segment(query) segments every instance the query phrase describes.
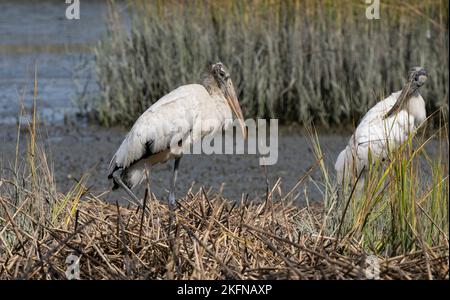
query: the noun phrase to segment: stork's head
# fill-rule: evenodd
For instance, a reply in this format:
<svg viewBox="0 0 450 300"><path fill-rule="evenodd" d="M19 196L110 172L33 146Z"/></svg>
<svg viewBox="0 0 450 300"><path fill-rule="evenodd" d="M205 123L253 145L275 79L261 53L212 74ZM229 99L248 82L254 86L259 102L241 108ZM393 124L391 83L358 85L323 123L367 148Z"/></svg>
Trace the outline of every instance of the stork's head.
<svg viewBox="0 0 450 300"><path fill-rule="evenodd" d="M210 66L210 71L215 79L219 86L224 85L230 79L230 75L227 69L224 65L223 63L219 62L215 63L211 63Z"/></svg>
<svg viewBox="0 0 450 300"><path fill-rule="evenodd" d="M224 64L220 62L208 64L208 72L209 78L214 78L215 83L220 91L227 100L228 104L238 120L239 121L244 138L247 138L247 133L243 115L241 109L239 102L237 98L233 83L231 79L230 74Z"/></svg>
<svg viewBox="0 0 450 300"><path fill-rule="evenodd" d="M412 88L415 90L422 86L426 81L428 76L426 71L424 68L420 67L414 67L410 70L409 77L409 84L410 82Z"/></svg>
<svg viewBox="0 0 450 300"><path fill-rule="evenodd" d="M427 78L427 74L426 70L422 67L413 67L409 73L409 80L405 85L397 99L396 103L393 106L384 117L385 118L389 117L403 109L408 102L411 97L416 94L419 88L426 82Z"/></svg>

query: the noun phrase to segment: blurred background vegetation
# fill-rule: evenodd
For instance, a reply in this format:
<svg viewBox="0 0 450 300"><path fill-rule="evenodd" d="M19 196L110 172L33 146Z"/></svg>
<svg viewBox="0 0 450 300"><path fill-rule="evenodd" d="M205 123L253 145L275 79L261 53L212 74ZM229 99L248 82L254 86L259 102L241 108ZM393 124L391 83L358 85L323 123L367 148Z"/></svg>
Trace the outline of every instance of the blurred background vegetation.
<svg viewBox="0 0 450 300"><path fill-rule="evenodd" d="M366 10L369 5L359 0L290 0L208 1L204 0L170 1L130 1L127 7L127 26L113 1L110 6L107 33L95 48L96 70L100 92L93 104L94 117L104 125L129 125L147 108L162 96L182 84L197 82L207 61L221 60L229 67L246 117L279 118L281 123L301 122L311 120L326 126L355 122L376 102L401 88L410 67L420 65L429 70L429 80L421 92L426 100L429 113L440 107L448 112L448 52L449 48L448 29L448 0L381 0L380 19L370 20L366 18Z"/></svg>

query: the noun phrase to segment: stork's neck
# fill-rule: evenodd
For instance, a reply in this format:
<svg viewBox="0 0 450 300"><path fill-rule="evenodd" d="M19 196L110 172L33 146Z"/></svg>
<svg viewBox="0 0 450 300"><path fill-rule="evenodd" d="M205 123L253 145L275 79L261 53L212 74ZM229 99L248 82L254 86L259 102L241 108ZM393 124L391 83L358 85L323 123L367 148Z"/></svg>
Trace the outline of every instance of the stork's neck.
<svg viewBox="0 0 450 300"><path fill-rule="evenodd" d="M219 87L216 80L215 79L212 74L204 74L202 80L202 84L206 89L211 96L216 95L222 95L223 97L223 93L222 91Z"/></svg>
<svg viewBox="0 0 450 300"><path fill-rule="evenodd" d="M402 88L401 94L399 97L399 98L404 97L403 103L405 107L407 104L411 98L417 95L418 95L418 89L410 84L408 82L403 89Z"/></svg>
<svg viewBox="0 0 450 300"><path fill-rule="evenodd" d="M408 82L405 86L401 91L396 101L390 110L385 114L384 118L390 117L391 116L397 113L403 109L407 108L409 100L416 91L417 93L417 88L411 86L411 82Z"/></svg>
<svg viewBox="0 0 450 300"><path fill-rule="evenodd" d="M422 123L426 118L426 114L425 103L422 97L418 91L416 90L410 97L407 102L406 109L408 113L409 114L413 116L418 124Z"/></svg>
<svg viewBox="0 0 450 300"><path fill-rule="evenodd" d="M418 97L420 95L418 89L414 89L409 95L410 98L414 97Z"/></svg>
<svg viewBox="0 0 450 300"><path fill-rule="evenodd" d="M412 88L414 89L409 89L408 93L406 94L403 106L403 108L407 110L409 114L410 113L413 111L411 111L415 105L416 101L420 95L418 89L416 88Z"/></svg>

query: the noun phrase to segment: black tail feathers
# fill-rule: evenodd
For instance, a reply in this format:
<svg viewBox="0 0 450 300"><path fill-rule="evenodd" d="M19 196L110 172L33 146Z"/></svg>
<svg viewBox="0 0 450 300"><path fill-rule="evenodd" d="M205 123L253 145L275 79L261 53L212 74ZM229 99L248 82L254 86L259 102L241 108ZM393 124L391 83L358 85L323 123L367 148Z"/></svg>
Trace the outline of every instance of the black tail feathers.
<svg viewBox="0 0 450 300"><path fill-rule="evenodd" d="M112 179L113 183L112 191L113 190L117 190L120 186L118 182L120 180L129 188L131 189L131 185L127 179L127 171L122 168L116 167L113 172L108 175L108 179Z"/></svg>

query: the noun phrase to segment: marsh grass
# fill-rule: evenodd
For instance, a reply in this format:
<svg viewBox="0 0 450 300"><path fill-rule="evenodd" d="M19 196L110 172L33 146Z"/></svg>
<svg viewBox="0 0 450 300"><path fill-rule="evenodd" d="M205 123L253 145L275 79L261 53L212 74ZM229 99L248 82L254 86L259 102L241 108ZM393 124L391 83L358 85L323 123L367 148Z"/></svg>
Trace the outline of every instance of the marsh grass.
<svg viewBox="0 0 450 300"><path fill-rule="evenodd" d="M369 252L389 256L401 255L409 251L431 249L437 245L448 244L449 205L448 198L449 192L448 163L448 129L446 123L437 129L432 130L418 129L423 132L413 139L412 135L399 149L390 153L386 161L373 160L367 172L363 172L359 178L357 173L350 183L335 183L326 179L330 176L326 168L322 168L325 188L328 192L325 204L325 211L331 211L330 219L325 232L329 235L334 236L340 240L350 240L360 245ZM428 154L425 145L433 139L439 140L439 149L433 149L433 154ZM321 152L317 137L312 129L311 133L316 156L320 158ZM441 111L429 117L422 127L430 123L432 118L442 116ZM427 259L434 259L431 254Z"/></svg>
<svg viewBox="0 0 450 300"><path fill-rule="evenodd" d="M144 214L136 207L125 207L105 202L105 193L93 195L86 186L86 176L77 181L69 192L64 194L57 191L51 167L41 140L35 116L24 132L18 129L18 141L25 135L28 141L25 158L16 157L14 169L2 168L0 183L0 279L66 279L67 257L72 254L80 257L80 279L330 279L367 278L368 256L378 258L381 279L448 279L448 160L441 156L427 156L421 142L410 155L398 154L386 170L380 168L360 196L346 198L346 193L338 193L332 175L328 173L316 134L311 130L311 140L318 159L289 192L283 193L280 179L271 187L267 182L267 195L258 202L228 200L219 194L201 187L198 191L190 190L178 200L178 207L171 217L166 204L155 197L148 184L144 203L150 213ZM300 208L292 202L311 170L319 167L323 172L324 204L309 204ZM423 180L416 164L419 157L425 157L433 171L431 179ZM430 137L446 133L446 125ZM378 188L385 180L390 179L386 189ZM443 146L443 153L448 150L448 140ZM424 189L417 189L425 184Z"/></svg>
<svg viewBox="0 0 450 300"><path fill-rule="evenodd" d="M182 2L156 1L131 1L123 12L113 3L110 8L107 33L95 48L97 78L100 92L91 106L98 121L107 125L130 125L147 108L158 99L181 84L197 82L207 61L220 59L229 67L246 117L277 118L286 123L314 120L318 124L340 124L355 121L376 102L393 92L401 89L409 67L421 65L429 71L429 79L423 93L429 112L441 107L448 111L448 0L382 1L380 20L368 20L365 16L366 5L360 1L295 0L213 1L196 0Z"/></svg>

